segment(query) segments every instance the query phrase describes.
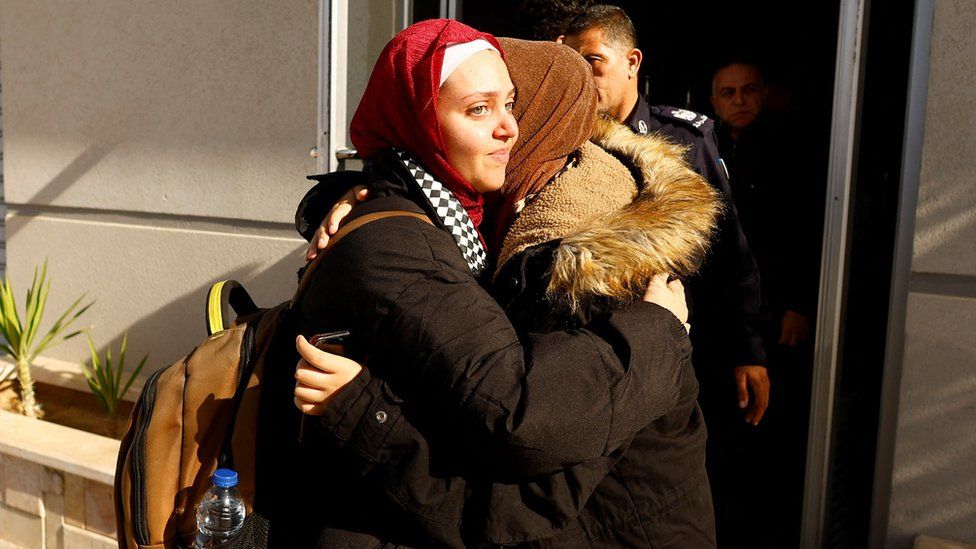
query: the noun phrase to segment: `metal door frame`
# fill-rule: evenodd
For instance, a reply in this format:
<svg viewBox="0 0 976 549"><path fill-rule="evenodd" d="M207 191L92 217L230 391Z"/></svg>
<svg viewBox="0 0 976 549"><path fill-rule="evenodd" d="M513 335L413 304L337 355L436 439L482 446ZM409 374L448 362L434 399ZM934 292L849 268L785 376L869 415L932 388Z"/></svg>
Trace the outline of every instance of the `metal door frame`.
<svg viewBox="0 0 976 549"><path fill-rule="evenodd" d="M894 459L905 340L906 318L921 167L934 12L934 0L917 0L914 12L902 165L901 170L898 209L889 306L884 367L880 404L878 436L876 449L869 543L870 547L883 547L887 540L894 465Z"/></svg>
<svg viewBox="0 0 976 549"><path fill-rule="evenodd" d="M346 142L347 96L347 69L349 0L319 0L318 106L317 167L320 173L335 171L340 165L339 152L351 146ZM413 0L394 0L393 6L398 16L398 31L409 25L412 18ZM449 9L454 9L455 0L451 0Z"/></svg>
<svg viewBox="0 0 976 549"><path fill-rule="evenodd" d="M852 168L854 155L854 136L858 106L865 0L841 0L838 21L838 37L827 188L828 192L825 213L816 335L814 342L814 359L801 533L801 547L805 549L822 547L828 480L836 375L841 349L840 339L847 265L847 257Z"/></svg>

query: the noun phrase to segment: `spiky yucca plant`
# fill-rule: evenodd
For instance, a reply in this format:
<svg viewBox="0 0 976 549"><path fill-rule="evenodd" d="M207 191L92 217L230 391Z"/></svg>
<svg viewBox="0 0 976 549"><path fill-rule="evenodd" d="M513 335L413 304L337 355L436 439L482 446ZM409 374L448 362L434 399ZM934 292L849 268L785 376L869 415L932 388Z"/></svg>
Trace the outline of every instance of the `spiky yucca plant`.
<svg viewBox="0 0 976 549"><path fill-rule="evenodd" d="M38 355L52 347L79 334L80 330L61 336L93 303L81 304L87 294L78 297L38 341L40 330L51 282L46 277L46 261L38 274L36 266L33 281L27 292L25 314L23 323L18 313L12 286L7 276L0 286L0 335L4 340L0 345L0 349L9 355L15 363L20 392L20 412L29 417L37 417L39 409L35 397L31 366Z"/></svg>
<svg viewBox="0 0 976 549"><path fill-rule="evenodd" d="M110 419L117 415L118 405L124 395L145 365L148 355L144 356L123 385L122 378L124 369L127 343L127 333L123 338L117 362L113 366L111 349L107 349L104 360L98 353L90 335L86 333L91 354L91 365L81 364L82 370L94 395L105 410Z"/></svg>

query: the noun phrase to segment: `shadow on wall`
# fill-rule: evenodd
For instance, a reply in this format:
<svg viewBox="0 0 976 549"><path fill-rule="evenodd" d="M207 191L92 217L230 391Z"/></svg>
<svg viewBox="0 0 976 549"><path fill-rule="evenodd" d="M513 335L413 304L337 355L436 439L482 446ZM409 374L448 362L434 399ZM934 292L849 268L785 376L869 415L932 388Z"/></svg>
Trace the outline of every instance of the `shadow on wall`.
<svg viewBox="0 0 976 549"><path fill-rule="evenodd" d="M119 145L118 141L108 143L98 143L91 145L66 166L34 195L27 203L31 204L50 204L55 203L57 198L77 182L97 164ZM8 239L16 235L21 225L12 225L6 233Z"/></svg>
<svg viewBox="0 0 976 549"><path fill-rule="evenodd" d="M164 349L163 353L155 352L150 354L142 376L148 376L152 371L169 365L188 353L207 336L205 320L207 293L212 282L230 279L236 280L246 287L259 307L270 307L291 298L297 287L296 271L301 265L294 255L290 255L268 268L260 269L261 263L254 262L222 273L214 273L213 281L200 286L145 316L127 328L128 338L127 369L134 368L143 355L145 349ZM122 343L122 333L107 343L95 339L101 353L110 348L116 354ZM180 343L169 346L164 341L184 342L191 341L189 345Z"/></svg>
<svg viewBox="0 0 976 549"><path fill-rule="evenodd" d="M976 255L972 250L972 241L969 235L976 235L976 196L973 192L970 173L951 173L929 178L920 189L919 194L914 245L914 256L922 268L916 270L939 272L940 269L926 268L926 264L936 262L940 264L960 262L964 264L948 270L957 272L960 266L964 272L976 270ZM946 257L948 255L959 256L954 258Z"/></svg>

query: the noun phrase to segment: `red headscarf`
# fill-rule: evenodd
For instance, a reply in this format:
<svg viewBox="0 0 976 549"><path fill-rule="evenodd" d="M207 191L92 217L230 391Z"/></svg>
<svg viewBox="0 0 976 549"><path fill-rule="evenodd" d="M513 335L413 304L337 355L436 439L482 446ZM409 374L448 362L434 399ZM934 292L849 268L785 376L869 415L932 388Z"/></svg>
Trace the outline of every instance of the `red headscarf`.
<svg viewBox="0 0 976 549"><path fill-rule="evenodd" d="M377 60L362 98L352 120L350 130L352 143L363 158L369 159L392 147L403 149L415 156L426 169L452 191L476 227L480 225L483 215L483 198L449 163L435 110L445 47L452 44L469 42L480 38L486 40L501 53L501 48L495 38L456 21L447 19L419 21L402 31L389 42Z"/></svg>

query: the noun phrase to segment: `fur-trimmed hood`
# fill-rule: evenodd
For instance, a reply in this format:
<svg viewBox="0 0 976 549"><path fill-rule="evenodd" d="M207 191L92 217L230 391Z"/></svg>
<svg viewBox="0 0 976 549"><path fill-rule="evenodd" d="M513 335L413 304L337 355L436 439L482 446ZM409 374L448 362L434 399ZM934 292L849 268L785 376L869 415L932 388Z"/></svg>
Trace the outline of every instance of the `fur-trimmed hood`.
<svg viewBox="0 0 976 549"><path fill-rule="evenodd" d="M606 119L599 119L591 139L593 145L581 147L577 158L524 207L506 236L499 265L530 246L560 238L551 272L549 293L576 305L594 298L605 298L626 303L640 297L653 275L663 273L685 277L697 271L708 248L723 208L719 193L688 165L684 158L685 148L660 137L636 135L624 126Z"/></svg>

